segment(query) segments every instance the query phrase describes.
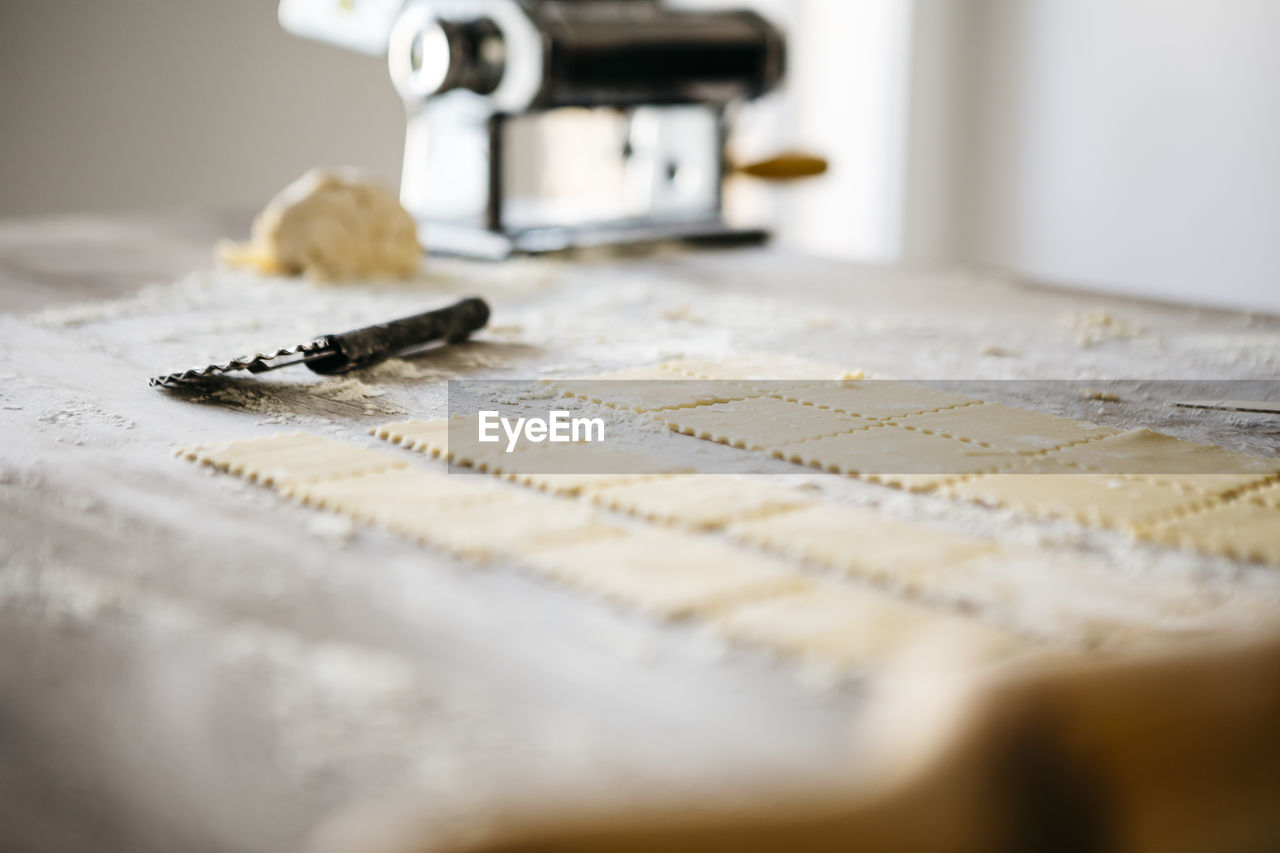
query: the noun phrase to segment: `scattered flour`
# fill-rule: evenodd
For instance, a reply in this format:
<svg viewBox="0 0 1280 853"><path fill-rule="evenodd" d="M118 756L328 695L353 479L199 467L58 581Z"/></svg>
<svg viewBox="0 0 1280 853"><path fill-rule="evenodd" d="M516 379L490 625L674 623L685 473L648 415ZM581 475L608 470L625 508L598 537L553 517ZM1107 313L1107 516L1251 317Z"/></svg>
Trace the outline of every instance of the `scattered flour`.
<svg viewBox="0 0 1280 853"><path fill-rule="evenodd" d="M1136 339L1147 336L1148 332L1138 325L1106 311L1071 312L1064 317L1064 323L1074 334L1074 341L1077 346L1086 349L1107 341Z"/></svg>

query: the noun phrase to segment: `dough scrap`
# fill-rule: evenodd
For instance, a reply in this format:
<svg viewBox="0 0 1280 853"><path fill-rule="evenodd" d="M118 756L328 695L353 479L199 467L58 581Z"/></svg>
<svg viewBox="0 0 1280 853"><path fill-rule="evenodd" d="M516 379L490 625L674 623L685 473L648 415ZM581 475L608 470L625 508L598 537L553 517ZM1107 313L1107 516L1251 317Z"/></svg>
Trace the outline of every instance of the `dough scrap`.
<svg viewBox="0 0 1280 853"><path fill-rule="evenodd" d="M773 390L772 395L788 400L874 420L881 420L981 403L981 399L952 392L939 390L904 382L885 380L862 380L857 381L781 384Z"/></svg>
<svg viewBox="0 0 1280 853"><path fill-rule="evenodd" d="M250 268L269 275L300 275L319 280L351 280L365 278L411 278L420 272L423 251L417 239L417 224L391 191L355 169L313 169L302 176L274 197L253 222L250 242L242 244L221 242L216 249L220 260L228 266Z"/></svg>
<svg viewBox="0 0 1280 853"><path fill-rule="evenodd" d="M1233 558L1280 566L1280 507L1269 505L1260 501L1239 498L1139 531L1140 538L1163 544L1188 548L1207 553L1224 555Z"/></svg>
<svg viewBox="0 0 1280 853"><path fill-rule="evenodd" d="M203 446L179 451L181 456L266 485L280 487L329 478L350 476L406 467L407 463L391 455L349 444L306 434L290 434L267 438L240 440Z"/></svg>
<svg viewBox="0 0 1280 853"><path fill-rule="evenodd" d="M839 474L862 477L871 481L915 491L930 491L965 476L991 472L1014 464L1017 460L1016 454L985 448L936 435L904 429L892 423L791 444L774 449L773 455L777 458Z"/></svg>
<svg viewBox="0 0 1280 853"><path fill-rule="evenodd" d="M974 663L989 664L1008 661L1032 644L1015 636L973 621L896 600L886 595L841 584L814 583L789 594L736 605L715 621L717 629L731 639L761 645L801 659L847 671L878 668L924 644L940 647L955 646L965 649L961 656Z"/></svg>
<svg viewBox="0 0 1280 853"><path fill-rule="evenodd" d="M959 482L943 489L946 494L992 506L1005 507L1027 515L1069 519L1083 524L1132 531L1164 519L1205 508L1213 503L1214 497L1197 492L1187 492L1133 475L1091 474L1013 474L997 473Z"/></svg>
<svg viewBox="0 0 1280 853"><path fill-rule="evenodd" d="M796 490L739 476L719 475L674 475L596 490L591 495L593 501L603 506L656 522L695 529L715 529L733 521L751 518L756 519L813 504L813 499Z"/></svg>
<svg viewBox="0 0 1280 853"><path fill-rule="evenodd" d="M781 594L804 585L807 580L790 570L785 563L711 539L657 529L644 529L625 536L528 554L525 562L534 571L663 618L677 619L698 615L734 603Z"/></svg>
<svg viewBox="0 0 1280 853"><path fill-rule="evenodd" d="M1062 449L1052 454L1055 459L1104 473L1138 475L1145 479L1185 490L1216 494L1243 488L1280 475L1280 460L1237 453L1214 446L1187 441L1145 429L1137 429Z"/></svg>
<svg viewBox="0 0 1280 853"><path fill-rule="evenodd" d="M728 531L731 537L783 555L808 561L884 586L899 588L911 595L966 603L972 601L973 590L984 582L982 573L974 569L978 560L995 554L1000 549L989 540L892 519L874 511L846 506L827 504L733 525Z"/></svg>
<svg viewBox="0 0 1280 853"><path fill-rule="evenodd" d="M868 422L854 417L769 397L756 397L737 401L670 411L659 415L673 431L749 450L767 450L821 436L867 428Z"/></svg>
<svg viewBox="0 0 1280 853"><path fill-rule="evenodd" d="M894 424L928 434L935 434L1005 451L1037 453L1119 433L1116 429L1087 422L1057 417L1034 411L990 402L958 408L901 417Z"/></svg>

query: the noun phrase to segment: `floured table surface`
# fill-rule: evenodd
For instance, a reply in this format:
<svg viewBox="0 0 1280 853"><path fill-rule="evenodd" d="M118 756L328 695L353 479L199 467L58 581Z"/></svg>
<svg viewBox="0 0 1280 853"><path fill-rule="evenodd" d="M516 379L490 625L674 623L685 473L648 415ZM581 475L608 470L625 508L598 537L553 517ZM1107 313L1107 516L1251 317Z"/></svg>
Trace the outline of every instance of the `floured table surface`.
<svg viewBox="0 0 1280 853"><path fill-rule="evenodd" d="M1053 411L1121 427L1144 426L1242 451L1275 455L1280 423L1268 416L1171 408L1163 380L1272 379L1280 369L1280 320L1041 290L969 273L861 268L768 250L688 251L483 264L432 258L418 283L323 285L211 271L213 240L242 232L248 220L196 216L170 219L60 220L0 224L0 455L0 823L9 847L34 850L295 850L329 814L377 791L411 791L444 822L522 800L579 796L602 789L634 799L713 793L728 799L788 784L841 783L859 772L851 736L865 692L856 684L833 685L689 624L660 624L499 565L476 569L416 545L284 501L270 491L173 460L176 447L301 430L383 449L369 427L445 414L448 379L573 377L681 358L721 361L754 353L784 353L895 379L1134 379L1121 402L1076 397ZM861 482L840 481L837 496L901 519L926 518L1062 556L1086 553L1130 581L1274 607L1280 595L1277 569L1145 544L1065 522L1031 521ZM471 344L397 360L352 376L322 379L300 368L248 379L208 394L171 394L147 387L146 377L427 309L473 294L494 307L492 325Z"/></svg>

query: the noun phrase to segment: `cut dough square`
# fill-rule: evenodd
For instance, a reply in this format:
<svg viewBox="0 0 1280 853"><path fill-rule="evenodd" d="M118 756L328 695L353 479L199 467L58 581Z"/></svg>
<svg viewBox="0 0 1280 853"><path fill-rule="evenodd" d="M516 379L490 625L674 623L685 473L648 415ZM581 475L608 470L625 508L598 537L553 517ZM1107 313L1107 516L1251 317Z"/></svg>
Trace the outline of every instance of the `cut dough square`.
<svg viewBox="0 0 1280 853"><path fill-rule="evenodd" d="M1131 530L1173 516L1205 507L1213 501L1212 497L1195 492L1186 492L1136 476L1101 474L1007 474L1001 473L979 477L949 486L944 491L949 495L989 505L1009 508L1029 515L1070 519L1083 524Z"/></svg>
<svg viewBox="0 0 1280 853"><path fill-rule="evenodd" d="M650 520L673 525L701 529L717 528L736 520L762 517L812 504L813 500L796 490L739 476L717 475L677 475L607 488L593 492L592 499L603 506Z"/></svg>
<svg viewBox="0 0 1280 853"><path fill-rule="evenodd" d="M402 468L357 476L337 478L285 487L281 490L285 495L317 508L333 510L364 520L370 520L396 506L406 506L425 513L455 506L476 504L500 499L513 493L500 488L490 480L475 476Z"/></svg>
<svg viewBox="0 0 1280 853"><path fill-rule="evenodd" d="M985 448L943 437L905 429L889 424L783 446L772 451L775 457L835 473L860 476L874 481L918 491L926 491L964 476L994 471L1016 462L1016 454Z"/></svg>
<svg viewBox="0 0 1280 853"><path fill-rule="evenodd" d="M199 461L206 456L210 458L217 454L228 460L234 459L218 466L223 470L239 475L247 462L261 456L267 456L287 450L302 447L314 447L326 441L322 437L307 433L280 434L268 437L236 440L201 446L178 449L177 455L190 461Z"/></svg>
<svg viewBox="0 0 1280 853"><path fill-rule="evenodd" d="M733 525L729 531L731 536L772 551L806 560L882 585L904 589L913 595L965 602L972 598L972 590L983 583L982 574L974 569L976 560L997 553L997 547L988 540L897 520L869 510L828 504L789 512L782 515Z"/></svg>
<svg viewBox="0 0 1280 853"><path fill-rule="evenodd" d="M555 474L520 473L510 477L517 483L555 495L568 497L587 496L601 489L606 489L623 484L641 482L657 479L667 475L613 474Z"/></svg>
<svg viewBox="0 0 1280 853"><path fill-rule="evenodd" d="M1273 508L1280 509L1280 483L1276 483L1265 487L1254 492L1248 493L1248 498L1253 501Z"/></svg>
<svg viewBox="0 0 1280 853"><path fill-rule="evenodd" d="M904 382L885 380L862 380L856 381L809 383L779 383L771 393L785 400L799 402L818 407L874 420L881 420L981 403L981 399L952 392L939 390Z"/></svg>
<svg viewBox="0 0 1280 853"><path fill-rule="evenodd" d="M638 367L629 368L598 374L592 374L580 377L564 378L552 378L540 380L544 384L559 387L565 383L573 383L600 380L618 380L622 381L633 380L657 380L672 379L671 373L658 364Z"/></svg>
<svg viewBox="0 0 1280 853"><path fill-rule="evenodd" d="M501 434L497 441L480 441L478 414L470 414L429 421L391 424L376 428L371 432L376 436L398 443L407 448L481 471L497 473L505 466L509 466L513 459L528 451L545 447L530 444L522 439L513 452L507 453L507 438Z"/></svg>
<svg viewBox="0 0 1280 853"><path fill-rule="evenodd" d="M898 425L925 433L936 434L1006 451L1037 453L1115 434L1119 430L1087 422L1061 418L1034 411L992 403L985 403L934 412L906 416L895 421Z"/></svg>
<svg viewBox="0 0 1280 853"><path fill-rule="evenodd" d="M523 561L540 549L560 548L577 544L626 537L627 531L623 528L609 524L587 507L556 501L551 498L515 495L500 501L479 505L464 505L420 515L400 531L427 543L464 557L482 560L505 558Z"/></svg>
<svg viewBox="0 0 1280 853"><path fill-rule="evenodd" d="M412 421L388 424L374 428L369 432L376 437L396 443L415 451L426 453L434 457L449 458L448 447L449 421L443 418L426 421Z"/></svg>
<svg viewBox="0 0 1280 853"><path fill-rule="evenodd" d="M679 618L722 607L731 603L766 597L794 589L807 582L779 561L711 539L650 528L619 538L535 552L522 561L538 573L665 618Z"/></svg>
<svg viewBox="0 0 1280 853"><path fill-rule="evenodd" d="M771 397L761 397L714 405L671 411L662 415L671 429L681 433L749 450L770 449L805 440L867 427L869 422L849 416Z"/></svg>
<svg viewBox="0 0 1280 853"><path fill-rule="evenodd" d="M374 435L430 455L451 460L490 473L501 474L521 484L561 495L576 495L609 486L687 470L686 466L665 460L655 455L584 442L571 445L521 444L510 455L505 452L505 444L481 444L477 441L455 441L461 452L450 452L449 443L451 428L459 435L472 435L478 426L477 419L465 418L389 424L372 430Z"/></svg>
<svg viewBox="0 0 1280 853"><path fill-rule="evenodd" d="M1194 550L1280 566L1280 508L1245 499L1236 499L1161 524L1140 532L1139 537L1164 544L1190 548Z"/></svg>
<svg viewBox="0 0 1280 853"><path fill-rule="evenodd" d="M781 653L844 670L859 670L882 666L921 645L952 646L956 656L977 663L993 663L1012 657L1028 644L1013 635L971 621L893 599L886 595L845 585L817 583L791 594L733 606L715 624L726 637L767 647Z"/></svg>
<svg viewBox="0 0 1280 853"><path fill-rule="evenodd" d="M522 441L511 454L506 452L507 442L505 436L494 442L480 442L478 415L473 414L422 422L413 422L390 424L371 430L374 435L400 444L413 450L488 473L499 473L505 468L512 468L517 459L532 451L549 449L548 445L533 445ZM597 452L602 449L598 444L590 447ZM554 467L554 463L549 462L549 467Z"/></svg>
<svg viewBox="0 0 1280 853"><path fill-rule="evenodd" d="M495 452L490 451L483 459L485 470L520 480L526 476L571 475L589 475L615 477L629 480L641 476L677 473L689 470L687 465L664 457L657 452L623 448L600 442L521 444L508 454L504 445Z"/></svg>
<svg viewBox="0 0 1280 853"><path fill-rule="evenodd" d="M337 511L364 523L375 525L410 538L427 541L426 533L438 528L442 519L463 513L477 517L493 517L505 510L509 510L529 497L516 491L496 489L491 481L474 478L475 482L466 484L471 487L456 490L451 499L440 495L431 495L404 483L400 489L383 492L361 492L351 488L335 488L325 483L299 490L294 495L305 502ZM455 475L459 481L467 480L467 475ZM343 482L349 487L357 484Z"/></svg>
<svg viewBox="0 0 1280 853"><path fill-rule="evenodd" d="M1052 454L1055 459L1077 465L1085 469L1114 474L1140 475L1145 479L1184 489L1216 494L1246 487L1280 474L1280 460L1235 453L1215 446L1195 443L1145 429L1137 429L1063 449Z"/></svg>
<svg viewBox="0 0 1280 853"><path fill-rule="evenodd" d="M180 451L186 458L235 474L265 485L286 486L323 479L349 476L406 467L407 463L391 455L345 443L303 434L293 434L268 438L233 441Z"/></svg>
<svg viewBox="0 0 1280 853"><path fill-rule="evenodd" d="M651 367L644 372L657 375L635 376L640 371L624 371L579 379L555 381L554 386L567 396L615 408L643 412L659 411L742 399L751 395L750 391L734 383L702 380Z"/></svg>

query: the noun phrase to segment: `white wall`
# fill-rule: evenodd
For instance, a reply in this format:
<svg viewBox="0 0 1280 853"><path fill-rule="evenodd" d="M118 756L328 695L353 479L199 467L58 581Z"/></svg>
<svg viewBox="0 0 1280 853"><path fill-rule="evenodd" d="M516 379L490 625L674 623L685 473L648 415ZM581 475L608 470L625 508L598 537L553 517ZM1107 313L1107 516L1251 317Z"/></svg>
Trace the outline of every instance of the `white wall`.
<svg viewBox="0 0 1280 853"><path fill-rule="evenodd" d="M317 164L353 164L369 168L393 182L398 180L403 139L404 114L381 61L292 37L279 28L274 0L0 0L0 217L68 210L258 205L302 171Z"/></svg>
<svg viewBox="0 0 1280 853"><path fill-rule="evenodd" d="M780 91L741 111L735 135L736 155L748 161L793 148L827 157L831 170L822 179L785 185L763 185L747 180L734 181L729 189L729 211L746 211L749 217L765 215L779 243L810 253L863 260L894 261L902 253L908 107L907 94L913 0L669 0L670 4L703 8L754 8L779 24L788 34L787 76Z"/></svg>
<svg viewBox="0 0 1280 853"><path fill-rule="evenodd" d="M927 235L913 247L920 256L949 254L1047 282L1212 304L1280 310L1280 4L1272 0L916 0L936 18L951 9L949 61L930 71L928 52L917 54L916 73L926 92L914 106L914 145L925 152L910 165L912 175L943 162L940 175L916 188L906 220L908 233ZM924 226L945 210L944 224L930 231Z"/></svg>

